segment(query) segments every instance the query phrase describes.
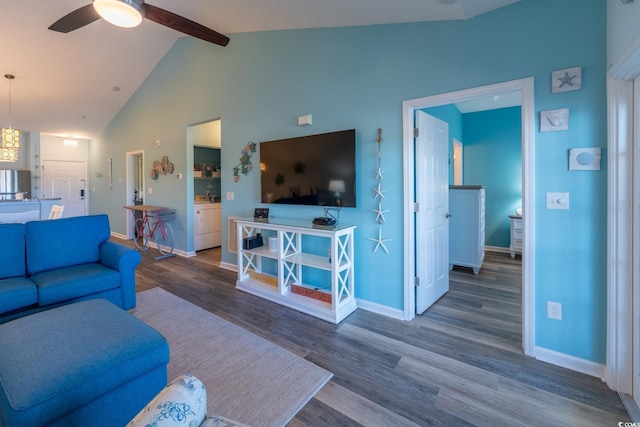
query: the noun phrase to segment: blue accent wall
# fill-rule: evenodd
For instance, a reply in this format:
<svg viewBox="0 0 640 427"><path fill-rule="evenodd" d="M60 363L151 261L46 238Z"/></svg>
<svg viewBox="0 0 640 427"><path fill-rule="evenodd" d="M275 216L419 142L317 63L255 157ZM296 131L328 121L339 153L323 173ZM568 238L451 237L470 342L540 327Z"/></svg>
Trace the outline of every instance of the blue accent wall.
<svg viewBox="0 0 640 427"><path fill-rule="evenodd" d="M510 244L510 222L508 215L515 214L516 208L522 207L522 131L520 106L493 110L462 114L463 130L463 182L468 185L485 185L485 243L489 246L508 248Z"/></svg>
<svg viewBox="0 0 640 427"><path fill-rule="evenodd" d="M535 253L535 345L598 363L605 362L606 326L606 151L600 172L568 172L568 149L576 147L606 147L606 3L598 0L525 0L466 21L458 21L231 34L231 44L224 48L186 37L176 43L91 148L89 169L92 182L91 212L109 212L113 232L125 232L125 187L117 179L126 177L124 161L126 151L144 149L147 169L164 154L174 163L176 172L186 172L192 167L193 151L186 143L186 126L220 117L222 121L222 195L234 191L235 201L222 201L223 219L231 215L248 216L260 205L259 152L251 158L255 169L234 182L232 171L247 143L354 128L357 132L357 208L342 209L341 222L356 224L356 298L401 311L404 306L403 241L414 237L403 235L402 101L533 76L535 80L535 111L570 108L570 130L535 134L536 235L532 247ZM192 250L193 180L177 180L174 175L146 181L154 193L145 197L145 203L177 207L176 231L178 250ZM369 239L378 235L373 194L377 164L377 128L383 128L382 155L384 208L389 209L382 230L390 254L377 250ZM583 72L582 90L554 94L550 93L552 71L581 65ZM544 194L549 191L569 191L571 196L571 210L553 211L544 209ZM310 219L323 213L320 207L272 207L272 215ZM93 172L104 172L106 158L113 158L114 187L110 189ZM548 320L545 313L547 300L563 303L563 321ZM313 126L297 127L297 116L313 114ZM236 255L228 253L223 245L223 261L234 264ZM161 139L161 148L153 147L156 140Z"/></svg>

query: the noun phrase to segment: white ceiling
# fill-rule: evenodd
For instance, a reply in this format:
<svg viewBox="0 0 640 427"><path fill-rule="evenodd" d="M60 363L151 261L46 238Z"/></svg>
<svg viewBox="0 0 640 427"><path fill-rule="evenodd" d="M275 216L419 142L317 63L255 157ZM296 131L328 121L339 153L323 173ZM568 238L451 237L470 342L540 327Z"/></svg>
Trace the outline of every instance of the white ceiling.
<svg viewBox="0 0 640 427"><path fill-rule="evenodd" d="M67 34L58 33L48 30L48 26L64 15L87 4L90 0L0 0L2 54L0 76L9 73L16 75L11 84L12 98L12 123L15 128L82 138L93 138L98 136L175 42L182 34L147 20L135 29L116 28L101 20ZM149 3L193 20L229 36L232 40L226 49L233 48L233 33L302 28L372 25L376 24L467 19L515 3L519 0L203 0L151 0ZM0 127L9 125L9 81L1 77L0 94Z"/></svg>

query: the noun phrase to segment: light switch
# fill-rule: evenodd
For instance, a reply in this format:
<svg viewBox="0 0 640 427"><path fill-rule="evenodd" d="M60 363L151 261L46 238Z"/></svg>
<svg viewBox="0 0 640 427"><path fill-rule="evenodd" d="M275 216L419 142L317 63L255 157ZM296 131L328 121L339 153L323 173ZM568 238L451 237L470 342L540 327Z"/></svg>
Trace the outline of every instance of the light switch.
<svg viewBox="0 0 640 427"><path fill-rule="evenodd" d="M560 209L569 210L569 193L565 192L546 192L546 209Z"/></svg>

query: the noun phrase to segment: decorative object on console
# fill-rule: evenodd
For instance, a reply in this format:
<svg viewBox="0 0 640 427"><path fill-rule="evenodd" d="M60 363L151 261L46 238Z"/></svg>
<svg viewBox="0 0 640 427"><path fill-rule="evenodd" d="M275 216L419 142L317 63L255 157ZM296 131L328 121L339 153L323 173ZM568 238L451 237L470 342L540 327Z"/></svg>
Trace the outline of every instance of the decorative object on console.
<svg viewBox="0 0 640 427"><path fill-rule="evenodd" d="M174 170L174 166L173 163L169 162L168 156L164 155L166 156L162 156L161 161L154 161L151 172L151 178L156 180L160 174L166 175L167 173L172 174Z"/></svg>
<svg viewBox="0 0 640 427"><path fill-rule="evenodd" d="M256 235L248 236L244 238L243 239L243 249L246 250L252 249L263 246L263 241L261 233L257 233Z"/></svg>
<svg viewBox="0 0 640 427"><path fill-rule="evenodd" d="M569 129L569 115L570 111L567 107L562 109L548 110L540 112L540 132L560 131Z"/></svg>
<svg viewBox="0 0 640 427"><path fill-rule="evenodd" d="M256 150L256 143L250 141L243 149L239 164L233 168L234 182L239 182L239 174L241 171L243 175L247 175L252 169L251 156Z"/></svg>
<svg viewBox="0 0 640 427"><path fill-rule="evenodd" d="M581 77L582 67L575 67L551 72L551 89L552 93L571 91L581 89Z"/></svg>
<svg viewBox="0 0 640 427"><path fill-rule="evenodd" d="M255 208L254 211L254 219L265 220L263 219L268 219L269 215L269 208Z"/></svg>
<svg viewBox="0 0 640 427"><path fill-rule="evenodd" d="M9 80L9 128L1 128L0 141L0 161L6 161L17 162L20 149L20 130L12 128L11 81L16 77L11 74L5 74L4 77Z"/></svg>
<svg viewBox="0 0 640 427"><path fill-rule="evenodd" d="M377 243L376 244L373 250L374 254L381 246L386 253L390 253L384 243L392 240L390 239L382 239L382 225L386 220L384 216L389 210L384 210L382 207L382 201L385 197L382 189L383 171L381 167L381 155L382 129L379 127L377 142L378 146L377 151L377 169L375 174L375 178L377 182L377 186L373 188L374 194L374 198L377 202L377 209L370 210L376 214L376 218L375 220L378 225L378 238L369 238L367 239Z"/></svg>

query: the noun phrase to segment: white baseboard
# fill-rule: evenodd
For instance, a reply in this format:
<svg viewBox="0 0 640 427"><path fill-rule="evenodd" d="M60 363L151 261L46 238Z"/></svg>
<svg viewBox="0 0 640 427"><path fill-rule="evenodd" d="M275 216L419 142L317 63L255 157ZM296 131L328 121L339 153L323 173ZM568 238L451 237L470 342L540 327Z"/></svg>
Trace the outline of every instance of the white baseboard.
<svg viewBox="0 0 640 427"><path fill-rule="evenodd" d="M399 320L404 320L404 312L403 310L391 308L380 304L364 300L356 299L357 307L364 310L372 312L389 317Z"/></svg>
<svg viewBox="0 0 640 427"><path fill-rule="evenodd" d="M485 246L485 251L488 251L502 253L510 253L510 252L509 248L492 246Z"/></svg>
<svg viewBox="0 0 640 427"><path fill-rule="evenodd" d="M632 421L638 425L640 422L640 410L638 406L632 396L623 393L619 393L620 398Z"/></svg>
<svg viewBox="0 0 640 427"><path fill-rule="evenodd" d="M583 359L537 346L534 349L534 357L538 360L549 363L599 378L604 381L605 365Z"/></svg>
<svg viewBox="0 0 640 427"><path fill-rule="evenodd" d="M176 249L174 247L174 249L173 253L178 256L184 257L186 258L196 256L196 252L194 251L187 251ZM112 231L110 234L113 238L114 237L124 240L130 240L132 239L127 239L126 235L120 234L122 233L117 233ZM157 246L155 242L149 242L149 245L152 249L157 250ZM157 255L160 256L160 254Z"/></svg>
<svg viewBox="0 0 640 427"><path fill-rule="evenodd" d="M237 266L238 265L221 261L220 260L219 267L221 268L232 271L237 272Z"/></svg>

